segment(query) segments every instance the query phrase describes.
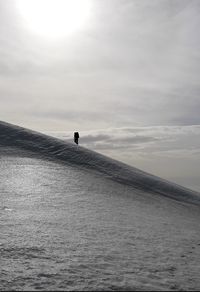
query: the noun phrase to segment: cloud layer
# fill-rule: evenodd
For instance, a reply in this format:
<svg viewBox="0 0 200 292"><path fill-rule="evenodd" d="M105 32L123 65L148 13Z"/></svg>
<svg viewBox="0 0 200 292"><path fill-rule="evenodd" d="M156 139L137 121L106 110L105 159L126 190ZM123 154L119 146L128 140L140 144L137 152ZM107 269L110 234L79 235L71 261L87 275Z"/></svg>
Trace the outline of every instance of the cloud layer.
<svg viewBox="0 0 200 292"><path fill-rule="evenodd" d="M197 109L200 105L199 93L200 75L199 69L200 51L200 39L198 31L200 24L200 5L198 0L155 0L151 1L143 0L92 0L93 9L90 18L89 26L85 27L81 32L55 42L41 37L30 31L24 24L17 9L17 0L0 0L0 94L0 105L2 118L9 121L42 129L59 129L64 128L66 124L73 128L81 125L81 129L130 126L169 125L186 125L199 124L200 120Z"/></svg>

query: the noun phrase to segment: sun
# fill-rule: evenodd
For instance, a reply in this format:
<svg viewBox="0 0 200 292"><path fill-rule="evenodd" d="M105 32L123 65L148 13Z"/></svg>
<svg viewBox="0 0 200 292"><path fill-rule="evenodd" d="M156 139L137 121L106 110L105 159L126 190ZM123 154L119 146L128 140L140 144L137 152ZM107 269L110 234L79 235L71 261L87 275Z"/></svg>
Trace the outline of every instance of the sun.
<svg viewBox="0 0 200 292"><path fill-rule="evenodd" d="M19 11L24 21L26 26L31 29L35 33L41 35L45 37L50 37L54 38L67 36L82 28L88 19L91 9L91 0L17 0L16 4Z"/></svg>

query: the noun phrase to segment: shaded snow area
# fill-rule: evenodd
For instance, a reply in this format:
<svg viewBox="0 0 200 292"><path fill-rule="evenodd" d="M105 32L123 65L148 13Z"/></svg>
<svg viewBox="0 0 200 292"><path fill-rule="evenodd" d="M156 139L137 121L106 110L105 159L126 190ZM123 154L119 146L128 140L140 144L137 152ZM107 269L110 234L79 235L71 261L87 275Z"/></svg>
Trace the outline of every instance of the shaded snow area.
<svg viewBox="0 0 200 292"><path fill-rule="evenodd" d="M1 230L0 243L1 264L0 269L0 290L143 290L200 290L199 264L200 244L200 219L199 194L176 185L96 153L69 143L7 124L0 122L0 226Z"/></svg>

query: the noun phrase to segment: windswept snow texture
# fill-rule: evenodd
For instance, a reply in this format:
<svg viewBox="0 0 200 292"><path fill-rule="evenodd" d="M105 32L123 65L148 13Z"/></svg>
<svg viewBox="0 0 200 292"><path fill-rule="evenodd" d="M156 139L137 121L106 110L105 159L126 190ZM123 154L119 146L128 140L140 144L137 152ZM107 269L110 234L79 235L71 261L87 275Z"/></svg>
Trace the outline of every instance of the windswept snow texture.
<svg viewBox="0 0 200 292"><path fill-rule="evenodd" d="M0 125L0 145L4 146L14 146L20 149L31 151L38 155L43 155L50 159L56 159L66 163L101 173L105 176L117 182L132 186L136 189L156 194L160 194L178 200L200 204L200 197L199 193L190 190L152 175L144 172L136 168L127 165L95 152L73 144L64 142L65 141L19 127L11 125L7 123L1 122Z"/></svg>
<svg viewBox="0 0 200 292"><path fill-rule="evenodd" d="M120 290L147 290L151 291L200 290L199 264L200 244L200 217L199 194L185 189L83 148L72 144L67 144L59 140L1 122L0 127L0 243L0 290L45 290L79 291Z"/></svg>

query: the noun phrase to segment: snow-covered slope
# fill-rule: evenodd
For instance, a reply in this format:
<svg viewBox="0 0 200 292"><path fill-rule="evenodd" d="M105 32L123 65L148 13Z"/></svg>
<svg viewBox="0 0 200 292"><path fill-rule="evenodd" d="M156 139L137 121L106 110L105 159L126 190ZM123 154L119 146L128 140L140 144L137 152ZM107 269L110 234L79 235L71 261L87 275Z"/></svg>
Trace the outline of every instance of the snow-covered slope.
<svg viewBox="0 0 200 292"><path fill-rule="evenodd" d="M0 224L1 228L0 245L0 290L35 291L57 290L66 291L119 291L150 291L199 290L200 286L199 270L200 236L200 229L199 194L191 191L89 150L39 133L1 122L0 127ZM182 203L186 201L197 204Z"/></svg>
<svg viewBox="0 0 200 292"><path fill-rule="evenodd" d="M59 139L49 136L4 122L0 122L0 144L3 148L20 149L30 154L30 151L41 158L57 160L63 163L72 165L83 168L107 177L119 183L131 186L135 189L144 191L145 192L163 195L177 200L191 203L200 204L200 194L194 191L185 188L145 172L95 152L74 144L65 142Z"/></svg>

